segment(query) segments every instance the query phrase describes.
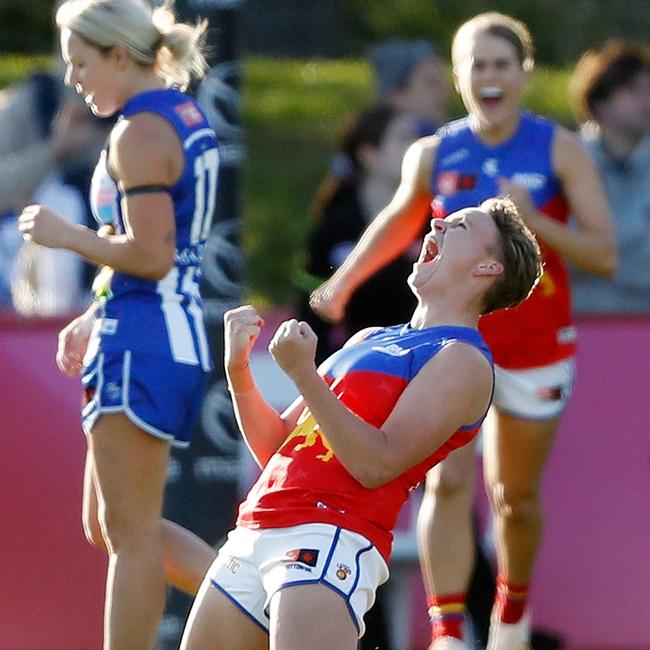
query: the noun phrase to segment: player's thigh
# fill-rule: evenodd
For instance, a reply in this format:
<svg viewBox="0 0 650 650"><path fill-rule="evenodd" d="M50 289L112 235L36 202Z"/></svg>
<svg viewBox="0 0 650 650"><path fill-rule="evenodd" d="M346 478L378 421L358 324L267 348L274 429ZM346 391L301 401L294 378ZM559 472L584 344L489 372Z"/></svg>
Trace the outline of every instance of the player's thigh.
<svg viewBox="0 0 650 650"><path fill-rule="evenodd" d="M97 487L102 505L102 515L107 519L103 523L110 527L115 524L135 528L159 525L169 453L169 442L160 439L142 430L121 413L102 415L94 424L89 436L89 447L91 451Z"/></svg>
<svg viewBox="0 0 650 650"><path fill-rule="evenodd" d="M484 471L486 485L490 494L502 493L502 497L508 499L522 497L538 491L546 463L551 450L560 421L560 416L544 420L526 420L503 412L495 411L492 415L484 440Z"/></svg>
<svg viewBox="0 0 650 650"><path fill-rule="evenodd" d="M460 492L473 490L476 471L475 442L473 441L468 444L451 452L447 458L429 471L426 478L424 500L434 499L438 496L454 495Z"/></svg>
<svg viewBox="0 0 650 650"><path fill-rule="evenodd" d="M97 547L105 549L106 547L98 517L99 505L95 483L94 468L94 463L90 452L88 449L86 456L83 481L82 512L82 522L86 539Z"/></svg>
<svg viewBox="0 0 650 650"><path fill-rule="evenodd" d="M270 650L330 650L334 648L338 650L353 650L357 647L358 632L344 599L329 587L323 584L314 583L302 585L293 585L280 590L273 595L270 602Z"/></svg>
<svg viewBox="0 0 650 650"><path fill-rule="evenodd" d="M575 373L574 359L567 359L545 366L520 370L497 368L493 408L484 428L484 462L485 478L488 485L503 485L512 492L538 485L562 415L567 405L572 391Z"/></svg>
<svg viewBox="0 0 650 650"><path fill-rule="evenodd" d="M179 650L266 650L269 646L269 638L267 633L259 624L254 621L206 579L202 584L196 597L188 618Z"/></svg>

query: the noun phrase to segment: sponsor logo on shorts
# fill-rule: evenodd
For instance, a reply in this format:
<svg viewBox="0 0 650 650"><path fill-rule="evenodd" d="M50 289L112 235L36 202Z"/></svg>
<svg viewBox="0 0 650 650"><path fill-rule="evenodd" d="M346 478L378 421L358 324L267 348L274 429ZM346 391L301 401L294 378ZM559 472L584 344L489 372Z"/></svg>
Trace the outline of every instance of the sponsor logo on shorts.
<svg viewBox="0 0 650 650"><path fill-rule="evenodd" d="M286 553L282 560L283 562L300 563L314 568L317 565L319 550L313 549L295 549Z"/></svg>
<svg viewBox="0 0 650 650"><path fill-rule="evenodd" d="M232 556L228 556L225 560L223 564L224 568L233 574L233 575L237 573L240 567L240 563Z"/></svg>
<svg viewBox="0 0 650 650"><path fill-rule="evenodd" d="M119 385L115 382L109 382L106 387L106 394L108 399L112 401L120 399L121 394L121 389Z"/></svg>
<svg viewBox="0 0 650 650"><path fill-rule="evenodd" d="M337 578L342 581L347 579L348 576L351 575L351 568L346 565L342 563L338 563L336 573Z"/></svg>
<svg viewBox="0 0 650 650"><path fill-rule="evenodd" d="M304 566L304 565L296 563L288 563L290 564L286 564L286 568L289 569L294 569L310 573L312 573L312 568Z"/></svg>

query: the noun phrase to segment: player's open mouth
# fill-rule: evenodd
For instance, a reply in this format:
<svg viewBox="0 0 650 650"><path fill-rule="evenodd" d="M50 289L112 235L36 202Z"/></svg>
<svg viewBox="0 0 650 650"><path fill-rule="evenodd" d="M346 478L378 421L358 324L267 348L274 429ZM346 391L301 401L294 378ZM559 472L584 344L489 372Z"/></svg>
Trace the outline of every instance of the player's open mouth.
<svg viewBox="0 0 650 650"><path fill-rule="evenodd" d="M421 260L422 264L426 264L431 262L438 257L439 252L439 248L437 243L433 237L426 239L426 243L423 256Z"/></svg>
<svg viewBox="0 0 650 650"><path fill-rule="evenodd" d="M502 100L505 94L502 88L496 87L485 87L481 89L481 90L479 95L482 103L487 106L495 106L499 104Z"/></svg>

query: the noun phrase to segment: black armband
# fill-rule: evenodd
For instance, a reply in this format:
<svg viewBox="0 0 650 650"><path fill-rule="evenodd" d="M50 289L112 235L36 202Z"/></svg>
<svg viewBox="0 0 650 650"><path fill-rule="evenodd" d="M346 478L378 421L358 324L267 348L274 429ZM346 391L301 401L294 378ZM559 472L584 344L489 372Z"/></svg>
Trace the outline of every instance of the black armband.
<svg viewBox="0 0 650 650"><path fill-rule="evenodd" d="M146 194L163 192L171 194L171 187L164 185L140 185L142 186L137 186L126 189L123 193L124 197L128 197L140 194Z"/></svg>

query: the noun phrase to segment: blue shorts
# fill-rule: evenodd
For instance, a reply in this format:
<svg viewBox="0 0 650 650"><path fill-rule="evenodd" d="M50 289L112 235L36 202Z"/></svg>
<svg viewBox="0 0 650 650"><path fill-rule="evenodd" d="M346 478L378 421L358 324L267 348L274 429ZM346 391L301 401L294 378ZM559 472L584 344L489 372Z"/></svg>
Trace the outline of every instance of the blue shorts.
<svg viewBox="0 0 650 650"><path fill-rule="evenodd" d="M123 413L138 427L156 437L170 441L175 447L187 447L200 412L208 375L200 366L181 364L167 358L126 350L100 352L94 355L84 367L81 379L85 394L85 405L82 411L82 425L85 433L89 434L100 415L106 413Z"/></svg>

